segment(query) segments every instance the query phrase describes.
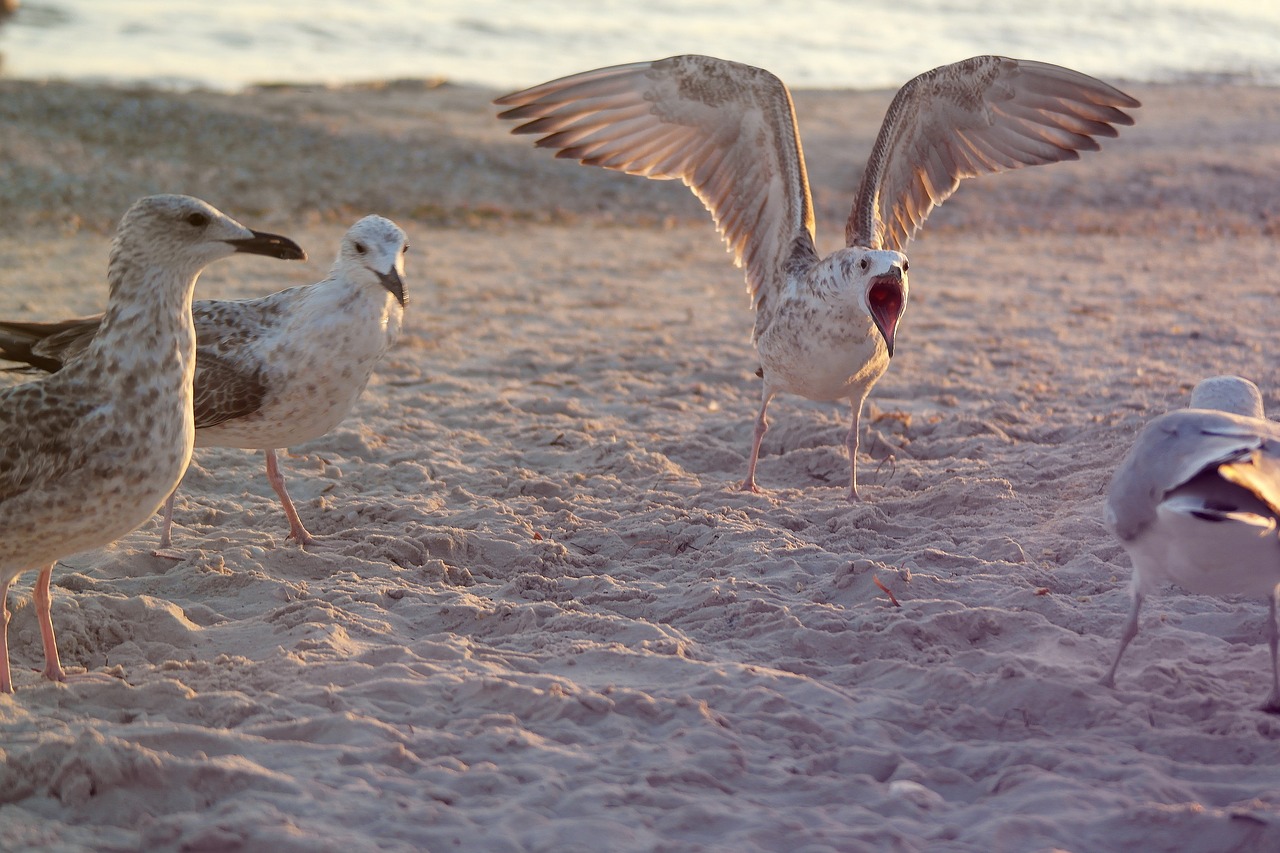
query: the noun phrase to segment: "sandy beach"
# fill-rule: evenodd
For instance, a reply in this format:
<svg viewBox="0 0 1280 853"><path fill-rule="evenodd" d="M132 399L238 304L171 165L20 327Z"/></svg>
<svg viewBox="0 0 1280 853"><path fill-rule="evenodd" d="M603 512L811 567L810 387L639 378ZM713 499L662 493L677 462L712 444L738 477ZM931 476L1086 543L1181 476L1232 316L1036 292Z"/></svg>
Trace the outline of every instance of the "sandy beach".
<svg viewBox="0 0 1280 853"><path fill-rule="evenodd" d="M555 161L494 119L493 90L417 81L339 89L273 86L236 95L186 94L0 80L0 317L47 320L102 310L110 232L134 198L159 191L199 195L248 226L291 235L311 253L307 264L238 257L211 266L197 285L198 298L248 297L323 278L345 229L368 212L391 217L409 234L405 330L348 420L326 437L281 454L290 490L318 548L297 548L255 452L198 449L179 493L173 537L185 560L155 558L159 517L111 547L65 560L54 573L53 617L67 669L113 677L48 684L25 573L9 595L16 694L0 697L0 849L18 851L982 851L1247 851L1280 849L1280 718L1256 710L1270 686L1265 601L1171 593L1149 599L1113 690L1100 687L1128 609L1129 558L1101 522L1109 477L1144 422L1185 402L1200 377L1235 372L1259 383L1270 414L1280 414L1273 307L1280 282L1280 89L1113 82L1144 102L1135 126L1079 161L965 182L909 247L912 291L889 372L871 392L862 441L861 504L847 504L846 406L776 398L757 476L766 495L739 493L759 398L746 288L700 205L685 188ZM795 92L823 250L837 247L862 166L892 92Z"/></svg>

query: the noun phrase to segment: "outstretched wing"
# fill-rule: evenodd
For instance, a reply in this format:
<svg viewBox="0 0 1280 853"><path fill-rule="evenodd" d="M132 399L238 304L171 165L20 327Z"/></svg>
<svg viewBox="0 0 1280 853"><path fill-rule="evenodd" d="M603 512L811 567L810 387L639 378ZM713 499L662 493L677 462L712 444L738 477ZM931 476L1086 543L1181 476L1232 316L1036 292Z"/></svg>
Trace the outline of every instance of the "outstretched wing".
<svg viewBox="0 0 1280 853"><path fill-rule="evenodd" d="M813 258L814 226L810 194L790 95L780 80L763 69L705 56L687 55L584 72L498 98L495 103L508 108L498 117L522 122L513 133L542 134L536 146L554 149L559 157L651 178L683 180L706 206L739 265L744 267L748 284L757 305L775 285L786 260L797 250Z"/></svg>
<svg viewBox="0 0 1280 853"><path fill-rule="evenodd" d="M987 55L936 68L909 81L898 92L887 111L846 226L846 245L902 251L932 210L950 197L962 179L1023 167L1077 159L1081 150L1098 150L1097 137L1116 137L1116 125L1132 125L1134 119L1122 110L1137 108L1141 103L1113 87L1080 72L1045 63Z"/></svg>

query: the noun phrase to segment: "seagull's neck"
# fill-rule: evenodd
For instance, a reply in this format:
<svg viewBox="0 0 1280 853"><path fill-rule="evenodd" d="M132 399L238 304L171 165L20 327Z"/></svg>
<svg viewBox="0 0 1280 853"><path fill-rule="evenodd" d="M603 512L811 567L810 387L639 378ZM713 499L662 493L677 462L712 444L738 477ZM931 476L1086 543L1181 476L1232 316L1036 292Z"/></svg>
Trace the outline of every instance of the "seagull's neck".
<svg viewBox="0 0 1280 853"><path fill-rule="evenodd" d="M797 278L797 295L825 306L827 311L840 310L843 306L855 311L855 301L850 298L850 292L861 284L851 279L834 253L826 258L809 264Z"/></svg>
<svg viewBox="0 0 1280 853"><path fill-rule="evenodd" d="M194 367L195 335L190 306L199 269L194 271L137 262L122 256L113 256L108 269L110 293L102 322L86 355L101 365L113 364L122 366L124 374L154 383L164 376L186 384L188 401ZM132 358L121 360L123 353L131 354Z"/></svg>
<svg viewBox="0 0 1280 853"><path fill-rule="evenodd" d="M391 294L385 287L365 281L358 280L356 276L335 268L326 279L311 286L310 294L316 302L336 304L349 320L358 315L370 318L386 315L393 310L390 306L400 307Z"/></svg>

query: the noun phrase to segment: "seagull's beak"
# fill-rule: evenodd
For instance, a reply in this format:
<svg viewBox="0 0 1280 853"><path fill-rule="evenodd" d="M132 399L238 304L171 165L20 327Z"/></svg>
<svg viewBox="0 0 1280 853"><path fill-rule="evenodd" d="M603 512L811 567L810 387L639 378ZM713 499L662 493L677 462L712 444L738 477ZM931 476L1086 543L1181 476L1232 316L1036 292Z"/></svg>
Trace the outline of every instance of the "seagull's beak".
<svg viewBox="0 0 1280 853"><path fill-rule="evenodd" d="M403 308L406 303L406 299L404 285L397 269L393 266L387 273L378 273L378 277L380 282L396 299Z"/></svg>
<svg viewBox="0 0 1280 853"><path fill-rule="evenodd" d="M895 266L890 273L879 275L872 278L868 289L867 300L872 318L885 342L889 357L894 355L896 330L905 305L905 290L902 270Z"/></svg>
<svg viewBox="0 0 1280 853"><path fill-rule="evenodd" d="M265 232L251 231L253 236L249 238L226 240L228 244L234 247L237 253L243 253L263 255L283 260L306 260L307 256L304 250L292 240L283 236Z"/></svg>

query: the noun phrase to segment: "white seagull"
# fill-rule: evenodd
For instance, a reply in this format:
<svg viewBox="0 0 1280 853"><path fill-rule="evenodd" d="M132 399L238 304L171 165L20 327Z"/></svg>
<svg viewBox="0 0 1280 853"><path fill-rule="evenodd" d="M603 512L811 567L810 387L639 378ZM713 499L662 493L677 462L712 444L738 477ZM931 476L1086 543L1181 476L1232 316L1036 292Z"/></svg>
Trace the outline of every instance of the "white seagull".
<svg viewBox="0 0 1280 853"><path fill-rule="evenodd" d="M6 630L10 614L5 603L10 583L23 571L39 569L34 604L46 659L44 677L62 682L66 677L58 656L50 612L49 585L53 564L62 557L106 545L144 523L175 488L187 467L194 441L192 383L196 340L190 309L196 279L207 264L237 252L267 255L283 259L304 259L305 253L287 238L249 230L201 200L185 196L161 195L139 199L122 218L112 246L108 265L109 299L97 333L77 360L53 376L0 390L0 647L0 692L12 693Z"/></svg>
<svg viewBox="0 0 1280 853"><path fill-rule="evenodd" d="M1085 74L1044 63L982 55L921 74L900 89L886 113L846 225L846 247L819 259L809 186L791 99L782 81L763 69L706 56L686 55L580 73L498 98L494 103L508 108L498 117L523 122L512 132L544 135L535 143L560 157L651 178L683 180L704 203L746 277L756 313L753 339L762 365L763 393L743 490L756 492L755 472L769 402L778 391L823 401L850 400L853 417L846 444L850 457L849 500L858 499L856 466L860 410L870 389L887 368L908 294L906 245L932 209L951 195L962 178L1078 158L1080 150L1097 150L1096 136L1116 137L1116 126L1134 123L1122 109L1139 107L1139 101Z"/></svg>
<svg viewBox="0 0 1280 853"><path fill-rule="evenodd" d="M1280 634L1276 599L1280 582L1280 425L1266 419L1257 386L1237 376L1222 376L1203 380L1194 388L1190 408L1166 413L1146 426L1113 477L1103 517L1131 557L1133 568L1131 585L1132 605L1113 663L1100 683L1113 688L1121 656L1138 631L1138 614L1145 596L1167 582L1192 593L1266 596L1269 603L1269 645L1272 664L1272 689L1261 710L1280 714L1280 668L1276 662Z"/></svg>
<svg viewBox="0 0 1280 853"><path fill-rule="evenodd" d="M324 436L346 417L369 380L374 367L400 335L405 301L404 256L409 246L404 232L391 220L370 214L354 224L344 236L328 277L317 283L289 288L261 298L240 300L198 300L192 305L197 341L194 392L195 447L221 446L265 450L267 477L278 496L291 528L289 536L305 547L313 542L289 496L275 451ZM76 359L97 330L102 315L52 323L0 322L0 357L55 372ZM171 546L173 494L166 500L159 554Z"/></svg>

